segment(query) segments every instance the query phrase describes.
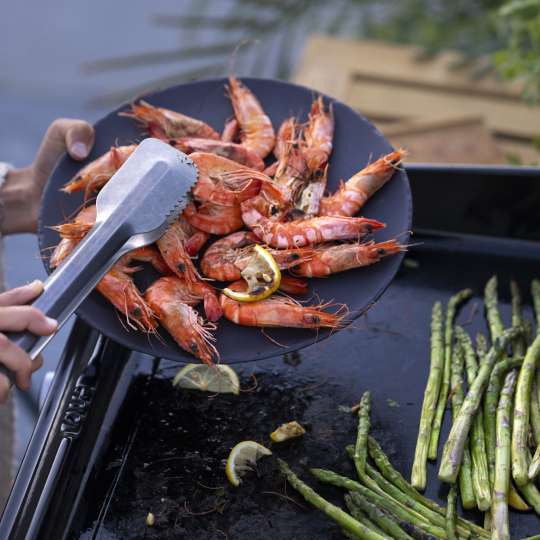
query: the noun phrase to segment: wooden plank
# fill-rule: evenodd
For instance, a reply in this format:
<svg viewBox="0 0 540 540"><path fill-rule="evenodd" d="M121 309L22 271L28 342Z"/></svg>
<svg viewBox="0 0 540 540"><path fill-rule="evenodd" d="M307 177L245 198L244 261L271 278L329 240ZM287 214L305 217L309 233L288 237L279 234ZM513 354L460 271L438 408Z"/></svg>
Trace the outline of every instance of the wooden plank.
<svg viewBox="0 0 540 540"><path fill-rule="evenodd" d="M338 39L325 36L312 36L308 41L297 69L295 80L302 84L306 84L341 99L352 77L374 77L399 82L413 82L417 84L436 88L497 97L505 97L519 102L522 86L518 83L503 82L494 77L475 78L472 68L454 68L461 58L457 52L445 52L426 60L419 61L419 49L412 46L394 45L379 41Z"/></svg>
<svg viewBox="0 0 540 540"><path fill-rule="evenodd" d="M471 117L470 118L454 119L447 121L425 122L408 122L388 127L383 132L394 147L404 147L408 152L407 162L470 163L495 164L505 163L504 153L500 150L495 139L480 117Z"/></svg>
<svg viewBox="0 0 540 540"><path fill-rule="evenodd" d="M521 137L533 137L538 134L540 123L540 107L533 108L522 102L514 103L505 99L492 98L488 99L479 95L465 96L444 90L436 91L417 87L413 88L402 85L361 80L356 79L355 84L351 84L345 97L346 102L367 116L387 115L396 117L401 113L405 117L419 118L431 120L440 119L442 115L446 116L481 115L484 119L487 126L496 132Z"/></svg>

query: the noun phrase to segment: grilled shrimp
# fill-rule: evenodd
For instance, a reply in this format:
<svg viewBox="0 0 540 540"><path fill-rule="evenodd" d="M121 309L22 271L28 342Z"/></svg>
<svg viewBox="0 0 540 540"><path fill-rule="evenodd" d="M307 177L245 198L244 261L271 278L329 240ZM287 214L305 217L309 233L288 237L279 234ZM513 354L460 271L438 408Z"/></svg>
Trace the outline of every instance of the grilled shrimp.
<svg viewBox="0 0 540 540"><path fill-rule="evenodd" d="M241 279L241 272L248 265L253 253L253 245L261 242L254 233L246 231L239 231L216 241L207 249L201 260L201 270L206 277L220 281L235 281ZM282 250L269 250L280 269L284 270L295 266L300 262L305 262L309 260L310 248L300 250L296 249Z"/></svg>
<svg viewBox="0 0 540 540"><path fill-rule="evenodd" d="M193 194L196 199L202 202L209 202L225 206L235 206L242 201L256 196L260 191L262 182L272 182L269 178L261 172L241 165L231 160L214 154L203 152L196 152L189 156L197 166L199 174L198 182L193 189Z"/></svg>
<svg viewBox="0 0 540 540"><path fill-rule="evenodd" d="M406 250L406 246L400 244L395 240L391 240L379 243L373 241L365 243L354 243L329 246L324 245L317 248L312 249L309 260L300 263L292 268L292 272L296 275L308 277L322 277L352 269L371 265L379 261L384 258Z"/></svg>
<svg viewBox="0 0 540 540"><path fill-rule="evenodd" d="M242 212L239 204L232 206L224 206L206 202L197 207L192 203L187 205L183 213L186 220L194 227L208 233L222 236L230 233L242 228L243 224L242 217Z"/></svg>
<svg viewBox="0 0 540 540"><path fill-rule="evenodd" d="M185 287L192 292L193 296L204 301L205 313L209 320L216 321L221 317L222 313L216 293L212 287L203 281L186 250L185 245L189 238L192 228L183 218L179 218L176 222L172 224L166 232L157 242L157 246L168 268L185 283Z"/></svg>
<svg viewBox="0 0 540 540"><path fill-rule="evenodd" d="M175 277L162 277L149 287L145 293L145 298L148 304L155 312L161 324L179 345L183 349L207 364L212 364L218 361L219 355L213 343L215 339L211 332L216 326L204 322L195 310L189 304L189 295L186 291L183 283Z"/></svg>
<svg viewBox="0 0 540 540"><path fill-rule="evenodd" d="M254 152L245 146L231 142L227 142L193 137L181 137L183 138L172 139L168 142L173 146L179 150L187 154L191 154L195 152L202 152L217 155L237 163L258 171L262 171L265 167L263 160Z"/></svg>
<svg viewBox="0 0 540 540"><path fill-rule="evenodd" d="M174 139L181 137L196 137L210 139L220 139L219 134L210 126L202 121L169 109L154 106L142 100L131 105L131 112L126 112L118 113L122 116L130 117L135 119L145 126L150 136L165 140Z"/></svg>
<svg viewBox="0 0 540 540"><path fill-rule="evenodd" d="M389 181L400 164L405 154L403 150L398 150L384 156L361 170L340 186L337 192L321 200L320 215L330 216L351 216L355 215L372 195Z"/></svg>
<svg viewBox="0 0 540 540"><path fill-rule="evenodd" d="M308 283L307 279L295 277L287 275L282 274L280 284L279 290L287 294L298 295L303 295L307 294L308 290Z"/></svg>
<svg viewBox="0 0 540 540"><path fill-rule="evenodd" d="M68 240L69 239L79 241L87 234L95 222L96 218L96 205L92 205L87 207L82 208L72 221L56 226L50 227L54 230L58 232L62 239Z"/></svg>
<svg viewBox="0 0 540 540"><path fill-rule="evenodd" d="M323 99L320 95L316 100L313 101L307 126L304 131L305 144L303 149L310 172L314 174L325 167L332 151L334 130L334 118L332 106L325 110Z"/></svg>
<svg viewBox="0 0 540 540"><path fill-rule="evenodd" d="M326 216L288 222L272 221L261 214L254 206L251 201L242 202L242 218L244 222L262 241L271 246L280 249L297 248L336 240L359 239L386 225L374 219L331 216Z"/></svg>
<svg viewBox="0 0 540 540"><path fill-rule="evenodd" d="M230 76L228 90L236 118L240 126L240 138L243 145L257 153L263 160L272 150L275 143L275 134L271 121L262 108L258 100L250 90L233 76Z"/></svg>
<svg viewBox="0 0 540 540"><path fill-rule="evenodd" d="M298 127L297 123L294 117L291 116L285 119L282 123L276 135L276 140L273 152L277 160L280 160L287 145L296 142Z"/></svg>
<svg viewBox="0 0 540 540"><path fill-rule="evenodd" d="M127 326L133 329L138 329L148 333L155 333L156 322L152 311L145 302L132 279L132 274L140 268L128 266L134 260L150 262L159 270L165 270L164 263L156 250L150 246L135 250L123 256L99 282L96 288L118 311L125 315ZM56 248L51 258L50 263L51 269L59 266L63 261L75 248L82 238L63 238Z"/></svg>
<svg viewBox="0 0 540 540"><path fill-rule="evenodd" d="M72 193L84 190L86 200L95 192L103 187L136 149L137 145L113 147L107 152L81 169L61 190L66 193Z"/></svg>
<svg viewBox="0 0 540 540"><path fill-rule="evenodd" d="M237 137L239 133L240 127L238 121L233 117L228 119L225 123L221 137L221 140L225 142L237 142Z"/></svg>
<svg viewBox="0 0 540 540"><path fill-rule="evenodd" d="M148 333L154 333L157 325L155 319L154 314L141 295L132 279L132 271L133 269L117 264L101 279L96 288L119 312L125 315L127 326L133 329L138 329Z"/></svg>
<svg viewBox="0 0 540 540"><path fill-rule="evenodd" d="M280 185L284 186L290 191L291 195L292 201L296 201L308 183L310 175L307 164L302 151L296 144L290 143L286 143L284 147L281 151L281 156L274 177L274 181Z"/></svg>
<svg viewBox="0 0 540 540"><path fill-rule="evenodd" d="M290 298L274 295L261 301L246 303L235 301L222 294L220 298L225 317L236 324L244 326L309 328L313 329L324 328L339 328L342 324L343 315L339 313L330 313L323 310L330 304L324 304L313 306L305 306ZM238 281L229 286L234 290L244 290L246 286L245 281Z"/></svg>

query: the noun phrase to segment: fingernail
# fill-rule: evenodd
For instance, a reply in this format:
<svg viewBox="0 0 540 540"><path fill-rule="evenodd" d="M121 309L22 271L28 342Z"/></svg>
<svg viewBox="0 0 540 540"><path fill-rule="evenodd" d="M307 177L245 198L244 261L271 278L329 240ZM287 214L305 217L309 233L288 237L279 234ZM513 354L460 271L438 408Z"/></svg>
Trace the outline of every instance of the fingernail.
<svg viewBox="0 0 540 540"><path fill-rule="evenodd" d="M79 141L72 144L70 148L70 152L72 156L79 159L83 159L87 157L89 150L86 144L82 142Z"/></svg>
<svg viewBox="0 0 540 540"><path fill-rule="evenodd" d="M41 293L43 289L43 282L40 280L35 280L30 283L26 286L28 287L36 294Z"/></svg>
<svg viewBox="0 0 540 540"><path fill-rule="evenodd" d="M56 330L58 326L58 324L57 320L54 319L49 317L46 317L46 321L48 329L52 332Z"/></svg>

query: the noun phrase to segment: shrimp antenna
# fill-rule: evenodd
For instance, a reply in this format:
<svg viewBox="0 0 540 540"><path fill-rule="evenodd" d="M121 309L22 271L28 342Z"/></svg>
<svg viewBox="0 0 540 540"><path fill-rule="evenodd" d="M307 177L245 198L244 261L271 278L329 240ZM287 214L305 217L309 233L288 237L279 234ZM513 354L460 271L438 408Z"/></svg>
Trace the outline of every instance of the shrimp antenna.
<svg viewBox="0 0 540 540"><path fill-rule="evenodd" d="M233 77L236 71L236 60L239 52L241 48L247 45L252 44L259 44L260 40L253 38L245 38L240 41L235 47L233 51L229 60L229 77Z"/></svg>

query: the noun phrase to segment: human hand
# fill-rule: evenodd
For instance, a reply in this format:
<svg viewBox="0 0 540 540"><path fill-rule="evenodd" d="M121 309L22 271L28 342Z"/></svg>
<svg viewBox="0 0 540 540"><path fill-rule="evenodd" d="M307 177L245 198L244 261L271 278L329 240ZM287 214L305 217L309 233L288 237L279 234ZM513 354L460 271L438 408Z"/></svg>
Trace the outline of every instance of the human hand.
<svg viewBox="0 0 540 540"><path fill-rule="evenodd" d="M2 226L2 234L9 234L29 232L36 232L43 188L57 161L66 150L73 159L81 160L86 158L94 143L94 131L91 125L81 120L65 119L57 119L49 126L32 165L21 169L16 169L9 172L0 191L0 199L4 206L4 216Z"/></svg>
<svg viewBox="0 0 540 540"><path fill-rule="evenodd" d="M0 330L10 332L27 330L40 336L46 336L55 332L58 325L56 321L45 316L42 312L26 304L43 292L43 282L35 281L27 285L10 290L0 294ZM22 390L29 390L31 383L31 374L42 366L42 359L40 355L33 362L27 353L10 340L6 335L0 333L0 362L15 374L16 385ZM0 404L7 400L11 384L5 375L0 374Z"/></svg>

